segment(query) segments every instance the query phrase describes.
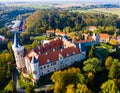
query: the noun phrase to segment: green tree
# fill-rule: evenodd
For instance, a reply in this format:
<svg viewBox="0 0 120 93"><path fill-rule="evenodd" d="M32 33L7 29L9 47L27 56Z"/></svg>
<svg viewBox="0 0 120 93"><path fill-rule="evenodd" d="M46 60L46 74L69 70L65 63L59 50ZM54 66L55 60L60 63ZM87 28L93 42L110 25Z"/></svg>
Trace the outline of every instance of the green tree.
<svg viewBox="0 0 120 93"><path fill-rule="evenodd" d="M109 73L108 77L112 79L120 79L120 61L116 59L114 59L110 69L109 72Z"/></svg>
<svg viewBox="0 0 120 93"><path fill-rule="evenodd" d="M0 88L3 88L8 82L11 77L11 74L9 70L10 70L8 64L8 62L13 62L13 59L9 53L4 53L4 51L1 55L0 53Z"/></svg>
<svg viewBox="0 0 120 93"><path fill-rule="evenodd" d="M91 58L89 59L85 61L84 61L83 65L84 64L83 70L86 72L90 72L95 73L99 72L103 70L103 67L101 65L101 61L99 59L95 58Z"/></svg>
<svg viewBox="0 0 120 93"><path fill-rule="evenodd" d="M94 45L92 45L88 55L89 58L92 58L94 55Z"/></svg>
<svg viewBox="0 0 120 93"><path fill-rule="evenodd" d="M51 80L55 83L54 92L57 93L64 93L66 91L66 87L70 84L74 84L76 87L78 83L83 84L85 81L84 76L80 73L80 69L78 68L72 68L67 70L54 72L52 76L51 75Z"/></svg>
<svg viewBox="0 0 120 93"><path fill-rule="evenodd" d="M108 56L105 62L106 69L109 70L111 67L113 59L111 56Z"/></svg>
<svg viewBox="0 0 120 93"><path fill-rule="evenodd" d="M66 93L91 93L93 92L89 89L88 88L85 84L78 84L76 88L74 84L71 84L67 86L67 88Z"/></svg>
<svg viewBox="0 0 120 93"><path fill-rule="evenodd" d="M119 91L115 81L113 80L110 80L106 81L106 82L102 84L100 93L119 93L120 91Z"/></svg>

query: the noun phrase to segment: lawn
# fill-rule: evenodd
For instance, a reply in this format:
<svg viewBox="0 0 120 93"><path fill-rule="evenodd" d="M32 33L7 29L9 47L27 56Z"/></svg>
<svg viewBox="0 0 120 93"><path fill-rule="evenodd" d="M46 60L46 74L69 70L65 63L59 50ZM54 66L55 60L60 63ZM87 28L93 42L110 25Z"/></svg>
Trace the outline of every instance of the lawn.
<svg viewBox="0 0 120 93"><path fill-rule="evenodd" d="M35 39L33 40L39 40L37 41L44 40L46 39L46 36L37 36L33 38Z"/></svg>
<svg viewBox="0 0 120 93"><path fill-rule="evenodd" d="M33 82L31 81L25 81L25 78L23 76L19 76L18 81L20 87L24 89L27 89L25 88L29 85L33 85Z"/></svg>

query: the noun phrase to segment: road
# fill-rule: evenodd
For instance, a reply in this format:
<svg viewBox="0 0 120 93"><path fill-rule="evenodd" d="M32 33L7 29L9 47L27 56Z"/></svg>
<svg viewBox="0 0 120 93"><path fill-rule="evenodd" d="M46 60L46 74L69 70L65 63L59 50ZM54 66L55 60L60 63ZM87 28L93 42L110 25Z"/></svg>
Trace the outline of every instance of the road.
<svg viewBox="0 0 120 93"><path fill-rule="evenodd" d="M25 93L25 90L20 87L18 81L18 72L19 71L15 70L13 72L14 86L16 87L16 91L20 92L21 93Z"/></svg>

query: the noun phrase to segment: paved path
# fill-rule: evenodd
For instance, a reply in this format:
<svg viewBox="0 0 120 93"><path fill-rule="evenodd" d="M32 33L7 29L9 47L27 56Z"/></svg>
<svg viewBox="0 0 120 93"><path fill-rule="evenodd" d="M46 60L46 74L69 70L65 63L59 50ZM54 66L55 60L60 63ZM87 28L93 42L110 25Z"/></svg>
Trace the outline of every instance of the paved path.
<svg viewBox="0 0 120 93"><path fill-rule="evenodd" d="M49 87L54 84L49 84L47 85L42 86L38 88L33 89L37 92L38 91L42 91L42 90L46 91L48 88Z"/></svg>
<svg viewBox="0 0 120 93"><path fill-rule="evenodd" d="M25 89L23 89L19 86L18 79L18 71L16 70L14 70L13 74L14 72L13 76L14 74L14 84L16 88L16 92L17 91L21 93L25 93Z"/></svg>

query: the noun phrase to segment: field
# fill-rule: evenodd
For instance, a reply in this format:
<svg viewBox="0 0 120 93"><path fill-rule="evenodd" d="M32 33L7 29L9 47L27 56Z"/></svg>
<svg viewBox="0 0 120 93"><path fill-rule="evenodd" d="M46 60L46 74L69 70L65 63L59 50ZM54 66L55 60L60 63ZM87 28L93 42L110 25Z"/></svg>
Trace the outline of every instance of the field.
<svg viewBox="0 0 120 93"><path fill-rule="evenodd" d="M102 8L95 8L95 9L81 10L72 10L72 12L76 12L87 13L100 13L113 14L118 14L116 15L120 16L120 8L108 8L110 9Z"/></svg>
<svg viewBox="0 0 120 93"><path fill-rule="evenodd" d="M120 8L107 8L109 9L103 8L97 8L95 9L91 9L94 11L98 12L109 13L116 14L120 16Z"/></svg>

